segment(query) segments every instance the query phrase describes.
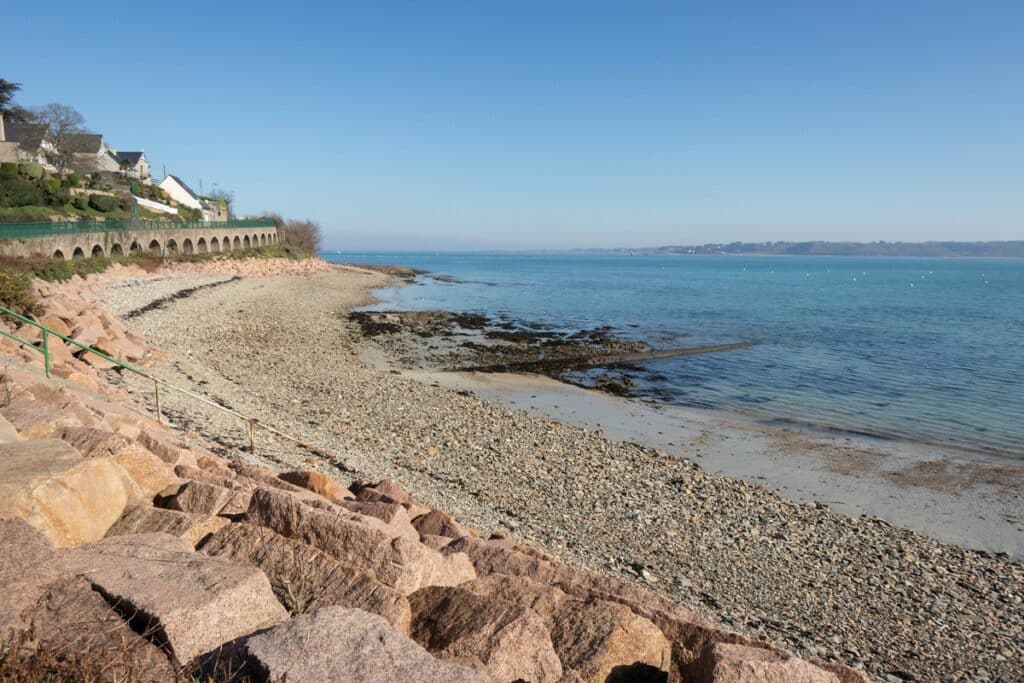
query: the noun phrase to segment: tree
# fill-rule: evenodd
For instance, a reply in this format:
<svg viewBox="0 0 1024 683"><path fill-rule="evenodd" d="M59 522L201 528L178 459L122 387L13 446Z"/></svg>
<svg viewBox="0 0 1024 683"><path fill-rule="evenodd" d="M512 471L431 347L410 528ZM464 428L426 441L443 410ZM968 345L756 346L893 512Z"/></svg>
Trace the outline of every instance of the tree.
<svg viewBox="0 0 1024 683"><path fill-rule="evenodd" d="M232 205L234 200L234 193L228 190L215 188L211 192L208 198L224 206L228 213L229 217L233 217Z"/></svg>
<svg viewBox="0 0 1024 683"><path fill-rule="evenodd" d="M319 224L308 219L304 221L293 220L286 222L284 229L284 237L286 243L305 253L316 255L321 246L322 236L322 231Z"/></svg>
<svg viewBox="0 0 1024 683"><path fill-rule="evenodd" d="M14 98L15 94L21 89L21 84L8 81L0 77L0 116L9 121L26 121L29 117L29 112L15 103Z"/></svg>
<svg viewBox="0 0 1024 683"><path fill-rule="evenodd" d="M36 121L46 126L48 133L48 139L52 148L47 155L49 160L57 169L62 176L71 164L74 156L72 142L75 135L84 132L85 119L80 112L68 105L57 103L51 103L41 107L35 108L32 113Z"/></svg>

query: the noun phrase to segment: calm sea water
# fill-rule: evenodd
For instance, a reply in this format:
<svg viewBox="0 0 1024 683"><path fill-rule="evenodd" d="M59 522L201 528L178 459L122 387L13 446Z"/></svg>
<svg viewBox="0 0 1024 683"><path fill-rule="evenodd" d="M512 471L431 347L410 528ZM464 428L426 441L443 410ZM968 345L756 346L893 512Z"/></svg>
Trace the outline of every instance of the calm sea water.
<svg viewBox="0 0 1024 683"><path fill-rule="evenodd" d="M560 254L331 253L331 260L408 265L459 279L451 284L424 277L414 286L383 291L387 307L483 312L574 329L606 325L660 347L751 341L755 345L744 350L655 361L643 364L641 395L657 400L692 406L737 409L763 417L876 435L950 444L1024 459L1024 260L815 257L644 257Z"/></svg>

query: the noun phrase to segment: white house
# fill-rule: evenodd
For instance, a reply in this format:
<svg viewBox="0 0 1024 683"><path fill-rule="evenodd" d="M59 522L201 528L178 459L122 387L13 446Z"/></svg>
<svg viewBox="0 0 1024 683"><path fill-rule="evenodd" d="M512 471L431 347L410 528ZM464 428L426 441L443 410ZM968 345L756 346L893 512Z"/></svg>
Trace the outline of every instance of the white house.
<svg viewBox="0 0 1024 683"><path fill-rule="evenodd" d="M198 195L195 194L184 181L173 175L169 174L157 185L160 189L167 193L170 198L179 204L188 208L197 209L202 209L202 203Z"/></svg>

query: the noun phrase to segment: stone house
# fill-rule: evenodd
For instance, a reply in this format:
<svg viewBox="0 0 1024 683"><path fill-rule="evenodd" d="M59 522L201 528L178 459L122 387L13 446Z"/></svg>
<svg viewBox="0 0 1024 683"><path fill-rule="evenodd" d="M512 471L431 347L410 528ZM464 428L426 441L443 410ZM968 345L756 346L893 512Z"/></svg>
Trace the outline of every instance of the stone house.
<svg viewBox="0 0 1024 683"><path fill-rule="evenodd" d="M126 170L134 177L147 181L150 179L150 168L148 159L144 151L119 152L111 147L108 151L108 156L113 159L116 164L118 169L122 171Z"/></svg>
<svg viewBox="0 0 1024 683"><path fill-rule="evenodd" d="M54 151L48 139L46 125L29 123L6 121L4 127L5 147L9 144L15 145L17 150L16 158L8 161L16 161L34 162L49 167L47 156Z"/></svg>

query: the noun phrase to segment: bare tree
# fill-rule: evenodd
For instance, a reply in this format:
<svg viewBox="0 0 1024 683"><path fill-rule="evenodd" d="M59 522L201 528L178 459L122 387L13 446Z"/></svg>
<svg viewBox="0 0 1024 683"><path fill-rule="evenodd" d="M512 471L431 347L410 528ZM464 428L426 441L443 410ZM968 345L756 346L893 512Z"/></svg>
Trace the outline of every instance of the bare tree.
<svg viewBox="0 0 1024 683"><path fill-rule="evenodd" d="M52 148L48 155L49 160L57 169L59 173L63 176L72 163L74 155L72 141L75 135L84 132L83 127L85 120L81 113L69 105L57 103L51 103L34 109L33 114L36 121L46 126L48 133L48 138Z"/></svg>
<svg viewBox="0 0 1024 683"><path fill-rule="evenodd" d="M292 220L286 223L284 229L285 242L299 250L312 255L316 254L321 246L322 236L322 230L318 223L308 219L304 221Z"/></svg>
<svg viewBox="0 0 1024 683"><path fill-rule="evenodd" d="M209 193L209 199L210 199L224 206L228 213L229 217L233 217L232 207L234 200L234 193L228 190L215 188Z"/></svg>

